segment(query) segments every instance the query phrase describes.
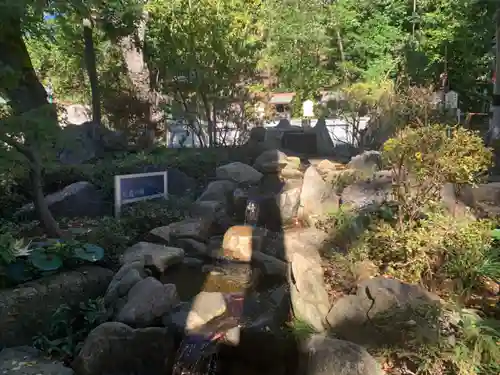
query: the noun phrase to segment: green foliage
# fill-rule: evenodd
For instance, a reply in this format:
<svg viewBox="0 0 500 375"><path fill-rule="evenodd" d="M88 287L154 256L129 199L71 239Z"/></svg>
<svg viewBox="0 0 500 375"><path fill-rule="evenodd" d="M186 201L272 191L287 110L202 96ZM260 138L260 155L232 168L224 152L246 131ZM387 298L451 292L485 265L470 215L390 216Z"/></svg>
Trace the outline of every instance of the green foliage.
<svg viewBox="0 0 500 375"><path fill-rule="evenodd" d="M415 373L426 375L434 375L440 373L462 375L496 375L500 368L500 347L498 343L500 336L500 326L498 321L484 318L475 311L456 308L450 305L439 306L421 305L398 307L385 314L376 315L372 320L381 336L385 338L385 347L372 350L377 354L387 358L389 363L402 369L406 368Z"/></svg>
<svg viewBox="0 0 500 375"><path fill-rule="evenodd" d="M165 226L171 223L182 220L187 216L189 203L189 198L179 198L174 200L157 200L141 202L134 204L124 206L121 216L119 220L113 217L105 217L97 219L89 219L79 220L80 224L89 229L87 233L77 236L80 240L100 246L106 251L105 255L106 259L115 263L126 248L143 239L143 236L156 227Z"/></svg>
<svg viewBox="0 0 500 375"><path fill-rule="evenodd" d="M87 301L74 308L67 305L61 305L55 312L49 325L48 333L40 334L34 337L34 346L50 355L54 355L68 359L72 359L78 352L85 339L92 329L105 322L108 318L102 299L96 299Z"/></svg>
<svg viewBox="0 0 500 375"><path fill-rule="evenodd" d="M408 220L410 227L421 213L423 208L438 202L441 190L445 183L467 184L476 182L481 173L486 172L491 163L493 152L484 146L482 139L475 132L459 127L453 128L450 137L447 126L437 124L418 128L407 127L385 143L383 149L383 159L392 170L393 176L393 198L398 205L400 224L400 230L404 229L403 220Z"/></svg>
<svg viewBox="0 0 500 375"><path fill-rule="evenodd" d="M424 219L419 220L417 225L400 230L393 221L377 220L372 223L370 230L364 233L361 243L353 250L351 257L357 260L370 259L385 273L409 282L431 282L431 280L460 279L462 290L455 291L460 293L478 287L482 276L497 279L499 262L498 249L493 246L493 240L491 236L492 222L485 220L473 221L461 220L439 213L428 213Z"/></svg>

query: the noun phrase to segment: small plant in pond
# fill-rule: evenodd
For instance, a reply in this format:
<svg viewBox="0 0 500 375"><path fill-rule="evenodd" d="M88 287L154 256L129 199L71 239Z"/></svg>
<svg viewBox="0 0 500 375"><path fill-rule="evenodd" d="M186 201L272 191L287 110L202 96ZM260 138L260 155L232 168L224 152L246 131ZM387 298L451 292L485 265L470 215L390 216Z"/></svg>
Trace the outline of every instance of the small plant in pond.
<svg viewBox="0 0 500 375"><path fill-rule="evenodd" d="M55 355L70 360L78 353L85 339L92 329L108 320L108 316L105 309L102 299L86 301L73 309L67 305L61 305L55 312L50 323L47 331L34 337L34 346L44 351L50 355Z"/></svg>
<svg viewBox="0 0 500 375"><path fill-rule="evenodd" d="M492 156L492 151L484 146L482 138L475 132L459 127L453 128L450 136L448 126L437 124L429 126L413 127L407 127L383 145L383 160L392 168L393 184L393 197L398 207L399 231L408 228L412 228L424 209L437 203L440 199L440 192L445 183L466 184L474 184L482 173L486 171L491 164Z"/></svg>

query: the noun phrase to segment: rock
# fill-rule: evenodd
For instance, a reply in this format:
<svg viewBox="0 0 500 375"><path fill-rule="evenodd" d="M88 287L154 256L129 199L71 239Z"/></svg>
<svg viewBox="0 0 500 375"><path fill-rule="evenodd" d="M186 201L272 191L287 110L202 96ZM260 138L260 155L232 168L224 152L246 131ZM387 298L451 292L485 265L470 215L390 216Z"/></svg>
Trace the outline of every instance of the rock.
<svg viewBox="0 0 500 375"><path fill-rule="evenodd" d="M301 190L301 186L288 189L281 192L278 197L280 215L282 223L289 222L296 217L298 212L300 201ZM298 182L301 183L301 181Z"/></svg>
<svg viewBox="0 0 500 375"><path fill-rule="evenodd" d="M109 285L104 298L105 305L111 307L115 304L117 300L128 295L128 293L133 286L146 277L146 274L144 270L144 263L142 259L141 261L129 262L123 265L115 275Z"/></svg>
<svg viewBox="0 0 500 375"><path fill-rule="evenodd" d="M55 218L98 217L106 214L105 204L103 195L95 186L88 182L84 181L80 181L67 186L63 189L55 193L46 196L45 199L51 212ZM33 202L24 206L16 212L15 216L20 219L27 220L34 220L35 216L35 211Z"/></svg>
<svg viewBox="0 0 500 375"><path fill-rule="evenodd" d="M381 367L371 355L362 347L350 342L339 340L316 334L310 337L304 344L302 348L302 353L299 366L300 370L298 373L308 375L383 375Z"/></svg>
<svg viewBox="0 0 500 375"><path fill-rule="evenodd" d="M187 238L181 238L175 240L175 244L183 249L186 253L190 255L203 257L208 255L209 253L207 244L198 241L193 239Z"/></svg>
<svg viewBox="0 0 500 375"><path fill-rule="evenodd" d="M217 201L222 202L225 204L229 204L232 200L233 193L237 186L235 182L224 180L218 180L210 183L205 190L198 199L198 201Z"/></svg>
<svg viewBox="0 0 500 375"><path fill-rule="evenodd" d="M93 133L97 126L93 121L88 121L78 125L68 125L61 131L58 143L57 157L62 164L73 165L78 165L89 161L103 154L104 150L103 145L93 137Z"/></svg>
<svg viewBox="0 0 500 375"><path fill-rule="evenodd" d="M190 238L202 242L206 242L210 236L213 224L212 220L205 218L191 218L165 226L156 228L149 232L151 239L155 239L164 243L169 244L180 238Z"/></svg>
<svg viewBox="0 0 500 375"><path fill-rule="evenodd" d="M260 229L255 229L250 226L232 226L224 235L222 246L224 258L247 262L251 261L253 252L260 251L267 231Z"/></svg>
<svg viewBox="0 0 500 375"><path fill-rule="evenodd" d="M116 322L109 322L100 325L91 332L85 341L81 350L72 365L78 375L119 375L132 373L137 374L160 375L170 373L175 351L173 335L166 328L154 327L138 329L134 329L122 323Z"/></svg>
<svg viewBox="0 0 500 375"><path fill-rule="evenodd" d="M276 173L281 171L288 163L286 154L280 151L275 149L276 150L268 150L263 152L255 161L253 167L258 171L264 173Z"/></svg>
<svg viewBox="0 0 500 375"><path fill-rule="evenodd" d="M117 315L116 320L135 327L146 327L155 323L155 321L169 311L179 303L179 298L174 284L164 284L152 277L148 277L134 285L129 292L127 302Z"/></svg>
<svg viewBox="0 0 500 375"><path fill-rule="evenodd" d="M183 265L190 267L196 268L200 268L201 269L204 263L203 260L197 258L189 257L185 257L183 260Z"/></svg>
<svg viewBox="0 0 500 375"><path fill-rule="evenodd" d="M321 259L319 252L328 236L325 232L315 228L304 228L302 229L296 229L288 230L278 236L267 241L263 247L262 252L287 262L291 261L293 253L299 253L306 257L310 261L321 264Z"/></svg>
<svg viewBox="0 0 500 375"><path fill-rule="evenodd" d="M213 292L206 292L202 291L189 303L184 304L176 311L171 314L165 316L163 320L166 326L172 326L178 331L187 333L191 333L205 326L210 321L215 318L224 314L227 308L225 299L223 293Z"/></svg>
<svg viewBox="0 0 500 375"><path fill-rule="evenodd" d="M239 162L235 162L216 168L216 175L217 179L222 180L228 180L233 181L237 183L241 183L254 184L258 183L262 177L262 173L259 172L250 166L246 164Z"/></svg>
<svg viewBox="0 0 500 375"><path fill-rule="evenodd" d="M288 267L285 262L274 257L263 253L259 251L255 251L252 256L252 260L262 271L264 275L273 276L286 276Z"/></svg>
<svg viewBox="0 0 500 375"><path fill-rule="evenodd" d="M90 107L78 104L68 105L65 109L66 115L66 122L71 125L80 125L84 123L92 120L92 113Z"/></svg>
<svg viewBox="0 0 500 375"><path fill-rule="evenodd" d="M373 324L366 324L369 319L374 320L384 316L391 318L391 314L402 309L429 304L439 303L439 297L429 292L417 285L408 284L395 279L380 277L376 277L362 281L358 286L357 294L342 297L335 302L327 316L327 322L335 334L344 339L355 342L361 345L388 343L390 339L388 331L383 337Z"/></svg>
<svg viewBox="0 0 500 375"><path fill-rule="evenodd" d="M0 374L5 375L73 375L74 373L72 369L64 366L63 363L48 358L42 353L33 347L25 346L17 347L7 348L0 351Z"/></svg>
<svg viewBox="0 0 500 375"><path fill-rule="evenodd" d="M292 167L286 166L285 168L281 170L280 174L281 178L286 179L302 179L304 175L304 173L299 170Z"/></svg>
<svg viewBox="0 0 500 375"><path fill-rule="evenodd" d="M145 242L140 242L125 250L125 251L121 258L121 265L136 262L143 262L144 265L154 267L159 273L163 273L167 267L176 264L181 263L184 256L184 250L176 247L171 247Z"/></svg>
<svg viewBox="0 0 500 375"><path fill-rule="evenodd" d="M329 213L333 212L339 208L339 198L333 190L332 186L326 183L314 166L310 166L305 172L300 197L300 205L298 209L298 217L312 225L313 225Z"/></svg>
<svg viewBox="0 0 500 375"><path fill-rule="evenodd" d="M222 228L222 231L224 231L231 226L233 221L228 215L227 210L227 206L225 203L218 201L197 201L191 206L190 213L191 217L196 218L203 218L218 224L219 228Z"/></svg>
<svg viewBox="0 0 500 375"><path fill-rule="evenodd" d="M325 327L326 317L330 307L328 294L325 287L323 270L319 264L311 261L299 253L294 253L291 258L291 267L290 284L291 298L294 315L300 320L306 322L318 332L324 331Z"/></svg>
<svg viewBox="0 0 500 375"><path fill-rule="evenodd" d="M363 172L368 175L382 169L382 158L380 152L371 150L372 151L366 151L361 154L355 156L351 158L350 162L348 163L347 168L351 169L355 169Z"/></svg>
<svg viewBox="0 0 500 375"><path fill-rule="evenodd" d="M348 186L343 191L341 197L342 204L355 209L361 209L373 205L379 205L388 200L392 193L392 177L390 171L382 171L375 174L374 178L369 180L362 180Z"/></svg>
<svg viewBox="0 0 500 375"><path fill-rule="evenodd" d="M318 171L321 175L327 175L333 171L341 171L346 169L346 166L343 164L330 161L330 160L325 159L316 165L316 167Z"/></svg>
<svg viewBox="0 0 500 375"><path fill-rule="evenodd" d="M5 346L32 345L32 337L38 334L49 334L50 326L46 323L51 320L54 313L63 303L72 307L77 306L81 303L102 296L111 280L114 274L111 270L95 266L86 266L70 271L63 271L58 274L41 278L35 281L23 284L11 289L0 289L0 343Z"/></svg>

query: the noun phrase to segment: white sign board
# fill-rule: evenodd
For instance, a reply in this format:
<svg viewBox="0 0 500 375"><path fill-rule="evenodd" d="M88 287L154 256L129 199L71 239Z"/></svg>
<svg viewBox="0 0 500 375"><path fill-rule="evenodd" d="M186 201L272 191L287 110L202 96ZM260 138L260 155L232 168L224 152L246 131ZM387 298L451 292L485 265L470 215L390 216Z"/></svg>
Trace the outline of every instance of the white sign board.
<svg viewBox="0 0 500 375"><path fill-rule="evenodd" d="M120 215L122 205L136 202L158 198L168 199L167 171L163 172L157 172L123 175L115 176L114 180L115 190L115 215L118 219Z"/></svg>
<svg viewBox="0 0 500 375"><path fill-rule="evenodd" d="M311 100L307 100L303 102L303 117L314 117L314 102Z"/></svg>
<svg viewBox="0 0 500 375"><path fill-rule="evenodd" d="M453 109L457 109L458 107L458 95L454 90L453 92L452 90L447 93L446 92L445 100L445 104L446 108Z"/></svg>

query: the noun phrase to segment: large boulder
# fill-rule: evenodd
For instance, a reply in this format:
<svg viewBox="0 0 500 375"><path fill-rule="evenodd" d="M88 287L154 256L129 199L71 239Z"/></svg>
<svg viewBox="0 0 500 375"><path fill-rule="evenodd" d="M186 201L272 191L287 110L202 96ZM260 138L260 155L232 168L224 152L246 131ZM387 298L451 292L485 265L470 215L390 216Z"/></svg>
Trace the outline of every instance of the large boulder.
<svg viewBox="0 0 500 375"><path fill-rule="evenodd" d="M356 182L346 187L342 192L341 197L341 201L343 205L346 205L354 209L362 209L374 205L378 205L390 200L392 192L392 176L390 171L382 171L375 173L372 179L364 179Z"/></svg>
<svg viewBox="0 0 500 375"><path fill-rule="evenodd" d="M45 197L47 203L51 212L55 218L96 217L102 216L107 213L108 208L105 203L103 194L92 184L86 181L80 181L67 186L61 190ZM16 213L16 217L31 220L35 219L35 211L34 204L31 203L24 206Z"/></svg>
<svg viewBox="0 0 500 375"><path fill-rule="evenodd" d="M240 184L254 184L259 182L262 177L262 173L259 172L250 166L246 164L239 162L235 162L221 166L216 169L216 175L217 179L222 180L228 180L233 181Z"/></svg>
<svg viewBox="0 0 500 375"><path fill-rule="evenodd" d="M305 322L315 329L318 333L325 330L326 317L330 308L329 297L324 282L324 273L321 265L297 252L291 255L290 282L291 299L294 316L301 321Z"/></svg>
<svg viewBox="0 0 500 375"><path fill-rule="evenodd" d="M317 221L322 219L325 215L338 209L339 205L339 198L336 194L331 185L325 182L317 170L314 166L310 166L305 172L300 197L300 205L298 209L298 217L312 225L314 225Z"/></svg>
<svg viewBox="0 0 500 375"><path fill-rule="evenodd" d="M212 220L205 218L191 218L161 227L151 230L148 236L153 242L158 241L167 244L174 244L176 239L189 238L202 242L207 242L208 238L212 235L213 224L214 224Z"/></svg>
<svg viewBox="0 0 500 375"><path fill-rule="evenodd" d="M43 353L32 347L26 346L22 346L20 347L7 348L0 351L0 374L5 375L73 375L74 373L72 369L63 365L63 363L57 361L46 357Z"/></svg>
<svg viewBox="0 0 500 375"><path fill-rule="evenodd" d="M75 104L65 107L65 120L68 124L75 125L82 125L83 123L91 121L91 117L92 115L90 107L79 104Z"/></svg>
<svg viewBox="0 0 500 375"><path fill-rule="evenodd" d="M240 261L248 262L252 260L253 253L260 251L267 232L261 228L254 228L250 226L233 226L224 234L222 248L224 257L235 260Z"/></svg>
<svg viewBox="0 0 500 375"><path fill-rule="evenodd" d="M144 267L144 260L129 262L123 265L114 276L107 289L104 298L105 306L111 313L113 316L117 307L122 307L126 302L127 295L131 288L139 282L147 277Z"/></svg>
<svg viewBox="0 0 500 375"><path fill-rule="evenodd" d="M413 308L417 306L432 305L439 303L439 297L427 291L418 285L408 284L392 278L377 277L360 282L356 295L348 295L340 298L333 305L327 317L327 321L331 329L338 337L364 345L374 345L387 343L390 339L388 330L382 337L375 324L368 324L383 318L389 317L395 325L396 321L396 314L394 318L390 316L401 310ZM393 332L395 336L400 337L400 332ZM408 320L410 318L402 318Z"/></svg>
<svg viewBox="0 0 500 375"><path fill-rule="evenodd" d="M350 161L347 166L349 169L353 169L358 170L368 175L382 169L382 160L381 153L378 151L369 150L371 151L366 151L361 154L352 157Z"/></svg>
<svg viewBox="0 0 500 375"><path fill-rule="evenodd" d="M198 201L218 201L223 203L228 204L232 202L233 193L237 187L237 185L235 182L226 180L218 180L210 183L205 190L198 199Z"/></svg>
<svg viewBox="0 0 500 375"><path fill-rule="evenodd" d="M73 307L92 298L96 298L103 295L114 274L111 270L95 266L80 267L73 271L64 271L56 275L48 276L35 281L20 285L12 289L6 289L0 290L0 343L6 346L31 345L33 336L40 333L49 334L47 322L51 320L54 313L63 303Z"/></svg>
<svg viewBox="0 0 500 375"><path fill-rule="evenodd" d="M153 277L149 277L140 281L133 286L128 293L127 301L118 313L116 317L117 321L136 327L145 327L153 325L166 313L168 312L179 303L179 298L174 284L163 284Z"/></svg>
<svg viewBox="0 0 500 375"><path fill-rule="evenodd" d="M104 150L102 144L95 139L94 135L97 125L91 121L87 121L78 125L68 125L61 131L58 154L58 158L61 163L71 165L76 165L84 163L102 155Z"/></svg>
<svg viewBox="0 0 500 375"><path fill-rule="evenodd" d="M116 322L107 322L94 329L86 339L81 350L72 365L78 375L119 375L132 373L137 374L162 375L170 373L175 353L174 342L174 337L168 329L157 327L134 329L122 323Z"/></svg>
<svg viewBox="0 0 500 375"><path fill-rule="evenodd" d="M362 347L350 342L339 340L317 334L312 336L303 344L302 348L301 358L299 364L300 369L299 374L308 375L384 375L381 367L373 357Z"/></svg>
<svg viewBox="0 0 500 375"><path fill-rule="evenodd" d="M125 250L125 251L121 258L121 265L136 262L141 262L146 266L156 269L159 273L163 273L166 269L168 267L182 262L184 255L183 249L175 247L169 247L162 245L145 242L140 242Z"/></svg>

